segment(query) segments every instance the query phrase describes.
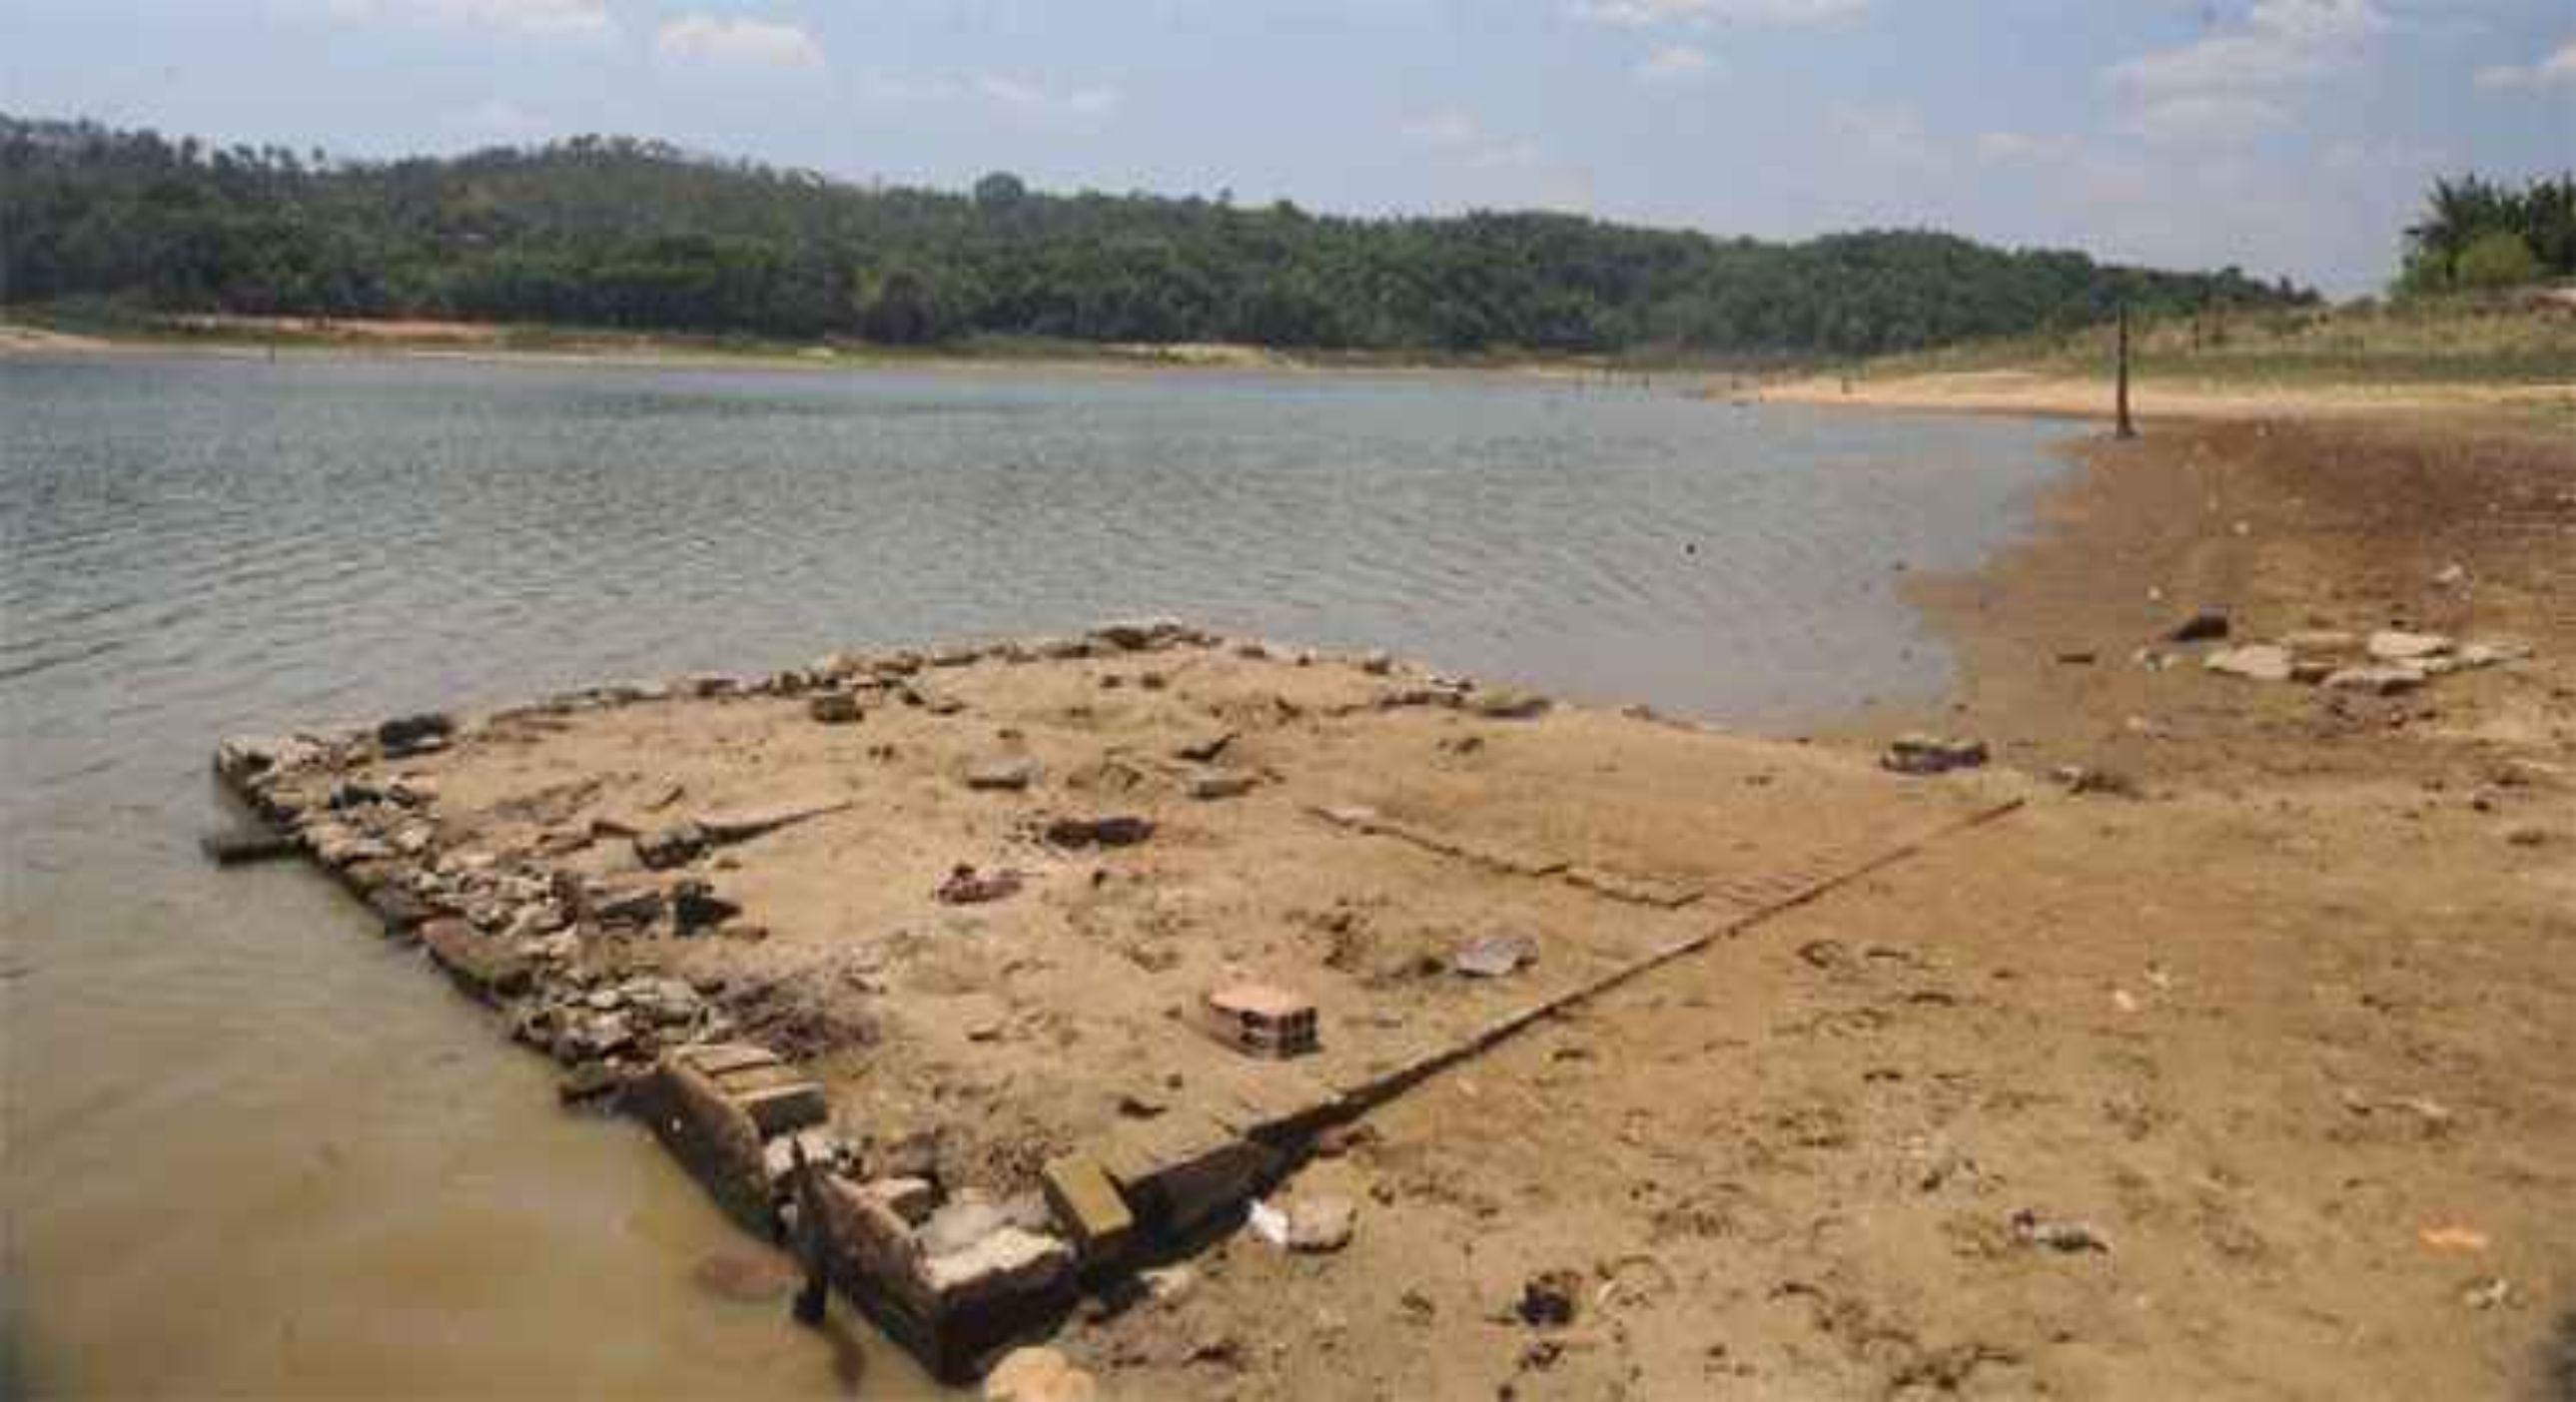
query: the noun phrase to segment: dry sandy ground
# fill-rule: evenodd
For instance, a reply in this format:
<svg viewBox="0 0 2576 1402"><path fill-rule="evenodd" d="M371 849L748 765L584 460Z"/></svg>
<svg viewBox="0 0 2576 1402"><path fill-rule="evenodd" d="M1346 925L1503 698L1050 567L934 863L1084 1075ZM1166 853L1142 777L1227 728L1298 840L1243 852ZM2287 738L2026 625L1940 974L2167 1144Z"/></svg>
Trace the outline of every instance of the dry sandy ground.
<svg viewBox="0 0 2576 1402"><path fill-rule="evenodd" d="M101 339L0 322L0 355L23 354L31 355L94 354L110 350L111 344Z"/></svg>
<svg viewBox="0 0 2576 1402"><path fill-rule="evenodd" d="M2098 448L2048 506L2049 531L1974 578L1928 582L1925 601L1966 647L1971 674L1949 727L1991 737L2012 766L2099 765L2131 775L2144 797L2056 797L1630 987L1381 1113L1349 1154L1309 1169L1298 1190L1349 1192L1368 1207L1340 1256L1292 1257L1240 1236L1202 1260L1188 1292L1076 1328L1066 1344L1120 1396L1365 1397L2576 1397L2576 615L2576 451L2453 427L2251 424L2163 431L2140 445ZM2405 622L2526 638L2539 660L2382 701L2133 665L2129 656L2203 601L2232 604L2241 632ZM1516 1316L1526 1281L1552 1271L1579 1277L1581 1308L1570 1328L1535 1329ZM2024 1241L2015 1214L2091 1226L2108 1249L2062 1251Z"/></svg>
<svg viewBox="0 0 2576 1402"><path fill-rule="evenodd" d="M2521 409L2576 406L2576 382L2530 385L2442 384L2381 385L2341 384L2286 386L2231 382L2160 379L2137 386L2134 407L2139 416L2161 421L2243 421L2266 416L2296 415L2305 418L2359 414L2410 414L2480 408ZM2109 378L2013 370L1932 373L1860 379L1823 376L1767 384L1745 396L1759 401L1868 408L1953 411L2108 420L2115 396Z"/></svg>

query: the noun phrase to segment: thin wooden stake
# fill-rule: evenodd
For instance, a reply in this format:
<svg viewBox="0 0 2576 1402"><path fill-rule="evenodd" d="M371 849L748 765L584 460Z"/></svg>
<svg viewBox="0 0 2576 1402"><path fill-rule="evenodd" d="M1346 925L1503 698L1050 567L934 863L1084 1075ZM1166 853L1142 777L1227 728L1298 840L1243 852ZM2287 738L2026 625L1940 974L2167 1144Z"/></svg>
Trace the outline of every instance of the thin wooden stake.
<svg viewBox="0 0 2576 1402"><path fill-rule="evenodd" d="M2123 440L2135 439L2138 435L2131 413L2130 386L2131 380L2129 307L2125 299L2119 306L2117 352L2116 437Z"/></svg>

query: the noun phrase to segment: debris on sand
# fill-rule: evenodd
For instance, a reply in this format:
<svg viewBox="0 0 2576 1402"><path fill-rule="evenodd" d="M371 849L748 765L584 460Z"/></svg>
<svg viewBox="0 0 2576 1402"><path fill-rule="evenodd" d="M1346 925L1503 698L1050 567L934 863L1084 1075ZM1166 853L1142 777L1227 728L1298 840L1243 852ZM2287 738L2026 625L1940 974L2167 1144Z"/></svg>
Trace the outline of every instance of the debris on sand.
<svg viewBox="0 0 2576 1402"><path fill-rule="evenodd" d="M1254 1057L1285 1059L1313 1052L1318 1048L1317 1021L1314 1006L1308 999L1287 990L1263 984L1238 984L1211 992L1206 997L1203 1016L1210 1033L1225 1044Z"/></svg>
<svg viewBox="0 0 2576 1402"><path fill-rule="evenodd" d="M2014 1236L2025 1244L2068 1254L2093 1253L2110 1254L2111 1248L2108 1237L2092 1224L2073 1220L2055 1220L2042 1217L2031 1209L2021 1209L2012 1216L2010 1223Z"/></svg>
<svg viewBox="0 0 2576 1402"><path fill-rule="evenodd" d="M2496 1276L2473 1281L2462 1289L2460 1297L2463 1304L2472 1310L2485 1311L2503 1306L2510 1302L2513 1292L2510 1284L2504 1277Z"/></svg>
<svg viewBox="0 0 2576 1402"><path fill-rule="evenodd" d="M1331 1254L1348 1245L1356 1225L1357 1207L1350 1199L1331 1194L1296 1198L1283 1205L1257 1200L1249 1205L1247 1221L1254 1234L1276 1246L1299 1254Z"/></svg>
<svg viewBox="0 0 2576 1402"><path fill-rule="evenodd" d="M2231 618L2228 610L2220 606L2204 606L2179 624L2169 633L2168 640L2177 643L2223 640L2231 635Z"/></svg>
<svg viewBox="0 0 2576 1402"><path fill-rule="evenodd" d="M1141 844L1151 838L1157 828L1150 819L1134 815L1116 815L1093 818L1058 818L1048 823L1043 832L1044 839L1050 845L1063 848L1123 847Z"/></svg>
<svg viewBox="0 0 2576 1402"><path fill-rule="evenodd" d="M823 725L847 725L857 723L864 719L864 713L856 696L846 692L831 691L815 695L808 703L809 713L813 720Z"/></svg>
<svg viewBox="0 0 2576 1402"><path fill-rule="evenodd" d="M1047 1347L1021 1347L1006 1355L985 1378L981 1395L988 1402L1092 1402L1100 1395L1095 1378L1072 1364L1060 1351Z"/></svg>
<svg viewBox="0 0 2576 1402"><path fill-rule="evenodd" d="M2419 689L2428 680L2428 674L2419 667L2402 664L2389 664L2339 669L2325 676L2321 684L2328 691L2357 691L2380 696L2400 695Z"/></svg>
<svg viewBox="0 0 2576 1402"><path fill-rule="evenodd" d="M965 776L967 785L972 790L986 792L1022 792L1035 785L1040 773L1039 765L1033 760L1025 757L999 757L980 760L969 766Z"/></svg>
<svg viewBox="0 0 2576 1402"><path fill-rule="evenodd" d="M1191 798L1201 801L1219 801L1241 797L1253 791L1257 783L1254 776L1246 772L1229 770L1204 773L1192 776L1187 790Z"/></svg>
<svg viewBox="0 0 2576 1402"><path fill-rule="evenodd" d="M1584 1282L1581 1273L1567 1268L1540 1273L1526 1281L1513 1311L1523 1323L1535 1328L1562 1328L1570 1326L1576 1319Z"/></svg>
<svg viewBox="0 0 2576 1402"><path fill-rule="evenodd" d="M1496 688L1475 693L1470 703L1470 709L1477 715L1486 719L1517 720L1533 719L1546 713L1553 705L1546 696L1510 688Z"/></svg>
<svg viewBox="0 0 2576 1402"><path fill-rule="evenodd" d="M1485 979L1505 977L1536 961L1538 954L1537 941L1529 935L1518 933L1495 933L1471 939L1454 951L1451 960L1452 968L1461 975Z"/></svg>
<svg viewBox="0 0 2576 1402"><path fill-rule="evenodd" d="M2291 680L2294 672L2294 657L2287 648L2272 644L2251 644L2214 651L2204 659L2204 668L2211 672L2259 681L2278 682Z"/></svg>
<svg viewBox="0 0 2576 1402"><path fill-rule="evenodd" d="M2078 765L2064 765L2055 769L2051 774L2072 796L2099 795L2127 798L2142 797L2142 789L2134 778L2123 772Z"/></svg>
<svg viewBox="0 0 2576 1402"><path fill-rule="evenodd" d="M980 872L973 864L957 864L936 891L936 898L946 905L968 905L990 903L1008 898L1022 889L1023 879L1017 871L998 869L988 873Z"/></svg>
<svg viewBox="0 0 2576 1402"><path fill-rule="evenodd" d="M637 858L649 870L665 870L685 865L704 853L710 844L709 837L698 824L684 820L636 837L631 841Z"/></svg>
<svg viewBox="0 0 2576 1402"><path fill-rule="evenodd" d="M2425 1246L2438 1251L2479 1253L2489 1249L2492 1240L2485 1232L2463 1225L2450 1224L2424 1227L2418 1232L2419 1239Z"/></svg>
<svg viewBox="0 0 2576 1402"><path fill-rule="evenodd" d="M1191 739L1175 747L1173 753L1179 759L1194 763L1212 763L1237 739L1235 732L1227 730Z"/></svg>
<svg viewBox="0 0 2576 1402"><path fill-rule="evenodd" d="M1983 767L1989 760L1989 749L1982 740L1940 737L1916 733L1898 737L1881 756L1881 766L1892 772L1916 776L1933 776L1957 770Z"/></svg>
<svg viewBox="0 0 2576 1402"><path fill-rule="evenodd" d="M452 718L442 713L423 713L387 719L377 727L377 741L387 758L399 758L434 752L445 748L456 730Z"/></svg>
<svg viewBox="0 0 2576 1402"><path fill-rule="evenodd" d="M2416 662L2449 654L2455 649L2454 640L2444 635L2397 629L2383 629L2370 634L2365 649L2373 659L2385 662Z"/></svg>
<svg viewBox="0 0 2576 1402"><path fill-rule="evenodd" d="M716 895L710 883L700 879L686 879L673 884L669 900L676 932L684 936L720 926L742 913L739 905Z"/></svg>

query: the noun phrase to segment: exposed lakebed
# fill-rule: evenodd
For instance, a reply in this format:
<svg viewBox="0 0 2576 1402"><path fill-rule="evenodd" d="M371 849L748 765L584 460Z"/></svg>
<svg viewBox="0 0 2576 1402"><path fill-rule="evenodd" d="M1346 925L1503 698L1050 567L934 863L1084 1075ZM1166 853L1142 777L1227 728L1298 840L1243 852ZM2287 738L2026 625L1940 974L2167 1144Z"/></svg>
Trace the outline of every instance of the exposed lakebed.
<svg viewBox="0 0 2576 1402"><path fill-rule="evenodd" d="M37 1386L139 1392L540 1389L831 1391L859 1366L786 1323L783 1304L714 1300L690 1276L734 1231L634 1129L557 1113L545 1066L504 1044L337 893L295 868L217 876L192 845L219 811L203 766L214 737L233 731L513 697L609 678L792 665L838 645L1045 631L1120 613L1177 612L1222 628L1403 653L1556 691L1781 729L1943 683L1943 666L1898 596L1893 568L1963 565L2010 534L2061 430L1999 421L1843 417L1531 380L985 373L843 375L383 362L0 361L0 918L6 918L11 1346Z"/></svg>

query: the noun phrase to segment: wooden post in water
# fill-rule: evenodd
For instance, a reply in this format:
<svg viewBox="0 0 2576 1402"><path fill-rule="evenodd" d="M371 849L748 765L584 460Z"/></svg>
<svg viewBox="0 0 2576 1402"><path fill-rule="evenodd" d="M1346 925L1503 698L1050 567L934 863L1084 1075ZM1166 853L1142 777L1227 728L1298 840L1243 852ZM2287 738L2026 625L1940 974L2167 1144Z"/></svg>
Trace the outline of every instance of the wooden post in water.
<svg viewBox="0 0 2576 1402"><path fill-rule="evenodd" d="M796 1219L792 1243L795 1255L804 1272L804 1281L790 1308L795 1321L808 1327L821 1327L828 1309L829 1281L821 1237L820 1204L810 1182L815 1169L807 1161L801 1140L790 1139Z"/></svg>
<svg viewBox="0 0 2576 1402"><path fill-rule="evenodd" d="M2117 341L2116 438L2124 440L2133 439L2138 436L2131 412L2130 389L2130 328L2128 304L2124 298L2119 307Z"/></svg>

